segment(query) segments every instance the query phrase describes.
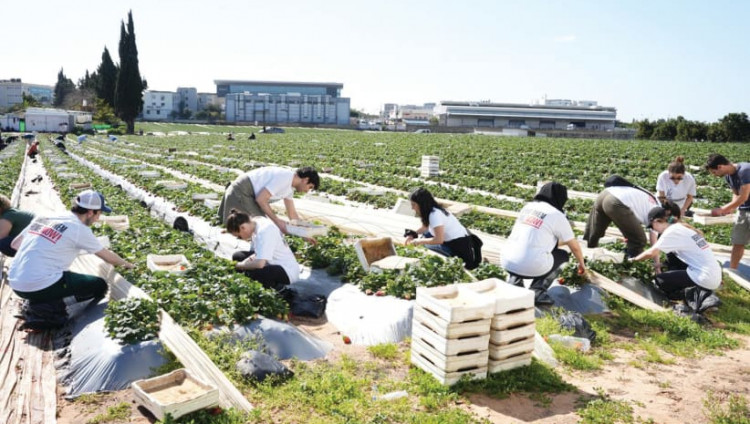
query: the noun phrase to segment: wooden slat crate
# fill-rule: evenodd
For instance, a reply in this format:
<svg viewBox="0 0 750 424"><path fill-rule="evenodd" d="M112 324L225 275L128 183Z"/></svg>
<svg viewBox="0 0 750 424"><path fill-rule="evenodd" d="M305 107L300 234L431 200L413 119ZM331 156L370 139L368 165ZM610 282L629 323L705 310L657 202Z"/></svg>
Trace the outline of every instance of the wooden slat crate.
<svg viewBox="0 0 750 424"><path fill-rule="evenodd" d="M450 323L431 312L424 309L418 305L415 305L413 311L413 321L418 323L444 338L448 338L455 339L463 337L489 334L491 321L490 318L465 322L454 323Z"/></svg>
<svg viewBox="0 0 750 424"><path fill-rule="evenodd" d="M531 323L527 324L523 324L516 327L512 327L504 330L490 330L490 342L498 345L502 345L514 342L515 341L525 339L529 337L534 337L535 331L535 323Z"/></svg>
<svg viewBox="0 0 750 424"><path fill-rule="evenodd" d="M417 287L417 291L416 304L438 316L448 322L463 322L491 318L494 314L495 300L487 296L482 296L475 292L467 288L465 284L431 287Z"/></svg>
<svg viewBox="0 0 750 424"><path fill-rule="evenodd" d="M149 379L136 381L131 384L136 401L145 407L161 420L169 413L174 419L194 411L218 405L219 395L217 388L212 385L204 383L192 375L188 370L183 368L171 372L167 374Z"/></svg>
<svg viewBox="0 0 750 424"><path fill-rule="evenodd" d="M488 349L490 337L489 333L482 335L471 335L453 339L443 337L424 326L415 320L412 327L412 340L418 340L430 346L443 355L457 355L462 353L483 351Z"/></svg>

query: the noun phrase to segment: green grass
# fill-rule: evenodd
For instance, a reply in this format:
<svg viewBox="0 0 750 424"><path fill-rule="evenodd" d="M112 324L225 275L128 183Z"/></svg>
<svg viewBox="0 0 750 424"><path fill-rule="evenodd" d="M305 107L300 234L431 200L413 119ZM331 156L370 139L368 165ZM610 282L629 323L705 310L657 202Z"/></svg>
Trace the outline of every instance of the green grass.
<svg viewBox="0 0 750 424"><path fill-rule="evenodd" d="M387 343L385 344L381 344L368 347L368 351L377 358L387 360L392 360L396 359L400 356L398 345L394 343Z"/></svg>
<svg viewBox="0 0 750 424"><path fill-rule="evenodd" d="M728 330L743 334L750 334L750 292L738 285L732 280L728 278L724 278L724 286L716 293L723 302L716 312L708 314L711 320L718 322Z"/></svg>
<svg viewBox="0 0 750 424"><path fill-rule="evenodd" d="M100 414L91 419L87 421L87 424L99 424L115 422L121 422L129 420L131 413L131 407L129 403L125 402L122 402L117 405L107 408L107 412L104 414Z"/></svg>
<svg viewBox="0 0 750 424"><path fill-rule="evenodd" d="M703 403L705 415L711 424L750 424L750 408L747 400L743 395L737 394L732 394L724 399L714 393L709 392Z"/></svg>

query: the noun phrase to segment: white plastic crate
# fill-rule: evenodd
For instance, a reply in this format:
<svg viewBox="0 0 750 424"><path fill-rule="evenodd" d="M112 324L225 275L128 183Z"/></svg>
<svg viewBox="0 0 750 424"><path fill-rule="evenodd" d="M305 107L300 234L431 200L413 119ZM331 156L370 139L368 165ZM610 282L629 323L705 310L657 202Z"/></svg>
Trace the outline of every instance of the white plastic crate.
<svg viewBox="0 0 750 424"><path fill-rule="evenodd" d="M496 345L492 343L489 344L489 356L490 360L500 361L523 354L527 354L531 355L533 353L535 345L535 337L531 335L531 337L515 341L515 342L503 345Z"/></svg>
<svg viewBox="0 0 750 424"><path fill-rule="evenodd" d="M161 271L176 274L184 274L190 267L190 263L183 254L164 255L150 254L147 257L147 266L152 271Z"/></svg>
<svg viewBox="0 0 750 424"><path fill-rule="evenodd" d="M210 193L203 193L193 194L192 196L192 200L196 201L213 200L218 199L218 193L214 192Z"/></svg>
<svg viewBox="0 0 750 424"><path fill-rule="evenodd" d="M181 190L187 188L188 184L185 182L173 180L161 180L156 182L157 186L160 186L170 190Z"/></svg>
<svg viewBox="0 0 750 424"><path fill-rule="evenodd" d="M129 220L128 216L124 215L101 215L99 219L99 223L105 224L109 226L113 229L117 231L121 231L129 228Z"/></svg>
<svg viewBox="0 0 750 424"><path fill-rule="evenodd" d="M424 326L417 321L413 321L412 330L412 340L417 340L428 345L440 353L447 356L456 355L468 352L480 352L488 349L490 337L489 333L481 335L471 335L458 338L446 338L432 331L427 327Z"/></svg>
<svg viewBox="0 0 750 424"><path fill-rule="evenodd" d="M714 217L709 214L695 214L693 217L693 221L700 224L705 225L728 224L732 224L735 220L735 214Z"/></svg>
<svg viewBox="0 0 750 424"><path fill-rule="evenodd" d="M463 322L491 318L494 314L495 299L487 296L483 296L467 288L465 284L452 284L454 285L431 287L417 287L417 291L416 304L440 317L448 322Z"/></svg>
<svg viewBox="0 0 750 424"><path fill-rule="evenodd" d="M534 292L527 289L509 284L497 278L490 278L478 282L463 284L469 289L477 293L488 297L492 297L495 303L494 310L494 314L504 314L510 311L524 310L534 307Z"/></svg>
<svg viewBox="0 0 750 424"><path fill-rule="evenodd" d="M509 370L525 366L529 366L532 360L531 358L531 354L524 354L516 357L513 357L502 360L494 360L490 359L488 363L488 373L495 373Z"/></svg>
<svg viewBox="0 0 750 424"><path fill-rule="evenodd" d="M167 374L149 379L137 380L131 384L135 400L153 413L157 419L162 420L168 413L174 418L178 418L189 413L202 409L217 406L219 401L219 392L215 386L203 382L195 377L186 369L178 369Z"/></svg>
<svg viewBox="0 0 750 424"><path fill-rule="evenodd" d="M486 368L489 360L489 351L485 350L476 352L469 352L456 355L443 355L422 341L412 339L411 350L411 357L417 356L425 359L437 369L445 373L456 372L464 370Z"/></svg>
<svg viewBox="0 0 750 424"><path fill-rule="evenodd" d="M418 323L441 337L455 339L469 336L482 335L488 335L490 330L491 318L457 323L451 323L438 316L431 312L424 309L418 305L415 305L413 311L413 321Z"/></svg>
<svg viewBox="0 0 750 424"><path fill-rule="evenodd" d="M503 330L490 330L490 342L499 345L509 344L513 342L531 337L533 338L535 334L535 323L521 325Z"/></svg>
<svg viewBox="0 0 750 424"><path fill-rule="evenodd" d="M504 314L497 314L492 318L491 325L491 329L496 330L503 330L535 322L535 311L532 307L528 309L515 311Z"/></svg>

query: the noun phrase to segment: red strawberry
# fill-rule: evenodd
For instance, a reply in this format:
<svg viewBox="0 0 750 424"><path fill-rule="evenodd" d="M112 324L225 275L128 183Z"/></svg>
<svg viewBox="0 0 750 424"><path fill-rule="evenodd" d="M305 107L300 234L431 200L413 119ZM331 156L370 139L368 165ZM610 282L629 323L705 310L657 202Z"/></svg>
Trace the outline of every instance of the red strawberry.
<svg viewBox="0 0 750 424"><path fill-rule="evenodd" d="M382 290L378 290L375 294L377 296L385 296L386 292Z"/></svg>
<svg viewBox="0 0 750 424"><path fill-rule="evenodd" d="M563 285L565 284L565 280L564 278L560 278L559 280L559 284Z"/></svg>
<svg viewBox="0 0 750 424"><path fill-rule="evenodd" d="M344 343L348 345L349 344L351 344L351 339L347 336L343 336L342 338Z"/></svg>

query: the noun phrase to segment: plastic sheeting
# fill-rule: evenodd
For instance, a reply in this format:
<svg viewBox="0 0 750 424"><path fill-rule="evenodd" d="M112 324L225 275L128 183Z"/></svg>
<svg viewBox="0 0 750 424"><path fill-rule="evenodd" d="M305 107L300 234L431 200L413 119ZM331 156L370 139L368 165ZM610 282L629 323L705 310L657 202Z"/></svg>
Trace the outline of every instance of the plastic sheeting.
<svg viewBox="0 0 750 424"><path fill-rule="evenodd" d="M348 336L353 344L364 345L373 345L385 343L396 343L411 335L411 330L413 310L413 302L389 296L379 297L367 295L351 284L346 284L329 294L326 312L328 321L336 327L343 335Z"/></svg>
<svg viewBox="0 0 750 424"><path fill-rule="evenodd" d="M260 350L281 360L295 358L302 360L311 360L324 357L333 347L331 343L322 340L295 327L294 325L265 318L260 318L242 326L235 326L232 331L232 338L246 340L258 340L260 344ZM216 329L211 332L217 334L227 329Z"/></svg>
<svg viewBox="0 0 750 424"><path fill-rule="evenodd" d="M104 169L97 165L71 152L70 156L82 164L90 168L97 174L108 180L114 185L119 185L130 197L143 203L151 211L151 215L163 220L171 226L178 217L184 218L187 222L189 228L197 242L201 243L210 251L223 258L230 259L233 253L238 250L250 250L250 243L240 240L227 233L223 232L222 228L216 227L201 219L176 211L176 206L162 197L156 196L138 187L124 178Z"/></svg>
<svg viewBox="0 0 750 424"><path fill-rule="evenodd" d="M585 284L578 289L571 287L559 285L556 281L550 287L547 291L548 295L554 300L555 305L569 311L578 312L582 314L600 314L609 311L603 298L603 290L590 284Z"/></svg>
<svg viewBox="0 0 750 424"><path fill-rule="evenodd" d="M102 302L82 310L73 321L71 328L71 340L69 346L62 349L67 355L58 368L59 381L66 387L68 397L76 397L85 393L120 390L128 388L131 382L153 375L153 369L165 363L166 359L160 355L161 345L158 341L149 341L131 345L122 345L108 336L104 326L104 312L107 302Z"/></svg>

